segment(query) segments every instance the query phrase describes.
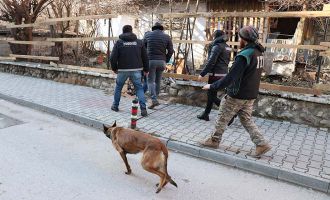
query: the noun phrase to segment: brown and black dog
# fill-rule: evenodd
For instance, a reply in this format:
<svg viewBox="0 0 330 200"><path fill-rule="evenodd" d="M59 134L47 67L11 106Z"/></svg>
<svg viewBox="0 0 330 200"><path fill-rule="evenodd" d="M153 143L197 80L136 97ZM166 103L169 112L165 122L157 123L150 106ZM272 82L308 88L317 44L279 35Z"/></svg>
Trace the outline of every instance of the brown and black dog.
<svg viewBox="0 0 330 200"><path fill-rule="evenodd" d="M131 169L128 163L127 159L126 154L135 154L141 152L143 152L141 163L142 167L147 171L155 174L160 177L160 181L157 187L156 193L160 192L163 187L169 182L177 188L177 184L172 180L167 171L167 167L168 151L165 145L158 139L152 136L136 130L116 126L116 120L111 127L109 126L103 125L105 135L112 140L112 143L115 148L120 154L126 166L127 170L126 174L131 174Z"/></svg>

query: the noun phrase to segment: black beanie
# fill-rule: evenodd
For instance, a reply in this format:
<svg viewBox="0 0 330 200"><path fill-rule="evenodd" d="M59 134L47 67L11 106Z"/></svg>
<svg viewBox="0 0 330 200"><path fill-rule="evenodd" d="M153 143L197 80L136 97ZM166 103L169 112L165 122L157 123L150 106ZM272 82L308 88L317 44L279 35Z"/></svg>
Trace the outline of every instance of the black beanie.
<svg viewBox="0 0 330 200"><path fill-rule="evenodd" d="M164 29L163 25L159 22L157 22L153 25L152 30L152 31L157 30L164 30Z"/></svg>
<svg viewBox="0 0 330 200"><path fill-rule="evenodd" d="M125 33L131 33L133 30L131 25L127 25L123 26L122 30L124 34Z"/></svg>
<svg viewBox="0 0 330 200"><path fill-rule="evenodd" d="M258 30L252 26L246 26L242 28L239 32L239 36L243 39L249 42L253 42L257 41L259 37L258 34Z"/></svg>
<svg viewBox="0 0 330 200"><path fill-rule="evenodd" d="M214 39L215 39L224 35L225 35L224 31L220 30L215 30L213 34Z"/></svg>

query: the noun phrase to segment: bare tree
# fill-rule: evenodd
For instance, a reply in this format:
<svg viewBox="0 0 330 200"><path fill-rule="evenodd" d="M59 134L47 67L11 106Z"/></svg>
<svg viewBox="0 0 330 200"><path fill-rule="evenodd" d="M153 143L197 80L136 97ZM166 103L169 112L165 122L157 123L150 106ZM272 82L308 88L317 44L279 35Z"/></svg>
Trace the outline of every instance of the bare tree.
<svg viewBox="0 0 330 200"><path fill-rule="evenodd" d="M78 5L77 7L78 0L54 0L50 3L50 7L46 9L48 10L47 11L49 18L57 18L70 17L74 15L77 10ZM51 37L55 38L56 37L64 38L65 36L66 31L70 30L70 29L72 25L69 20L65 22L59 22L55 25L57 26L52 25L50 26L51 36ZM63 42L56 42L54 47L52 47L52 56L58 56L62 62L64 50L64 46Z"/></svg>
<svg viewBox="0 0 330 200"><path fill-rule="evenodd" d="M34 23L40 14L48 5L52 0L2 0L0 3L0 20L1 20L17 24L29 24ZM11 29L11 33L12 37L16 40L29 41L33 40L32 30L33 30L32 26L27 28L15 28ZM11 49L13 53L18 54L31 54L31 45L11 44Z"/></svg>

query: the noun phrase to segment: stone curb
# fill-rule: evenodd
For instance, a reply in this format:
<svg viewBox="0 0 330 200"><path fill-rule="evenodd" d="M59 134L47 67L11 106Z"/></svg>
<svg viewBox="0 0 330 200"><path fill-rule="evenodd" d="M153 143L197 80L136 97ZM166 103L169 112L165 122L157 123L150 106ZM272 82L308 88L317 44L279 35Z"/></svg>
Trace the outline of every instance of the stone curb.
<svg viewBox="0 0 330 200"><path fill-rule="evenodd" d="M251 172L269 177L288 182L296 184L302 186L310 188L330 194L330 182L320 178L307 175L302 173L286 170L281 168L263 164L262 163L258 163L252 160L244 159L234 155L230 155L220 152L209 149L187 144L179 141L172 140L167 138L159 137L160 140L170 149L181 153L215 162ZM0 93L0 98L5 100L25 106L34 109L49 113L63 118L69 120L73 121L99 129L103 129L103 122L95 120L80 116L56 109L47 107L42 105L13 97L5 95Z"/></svg>

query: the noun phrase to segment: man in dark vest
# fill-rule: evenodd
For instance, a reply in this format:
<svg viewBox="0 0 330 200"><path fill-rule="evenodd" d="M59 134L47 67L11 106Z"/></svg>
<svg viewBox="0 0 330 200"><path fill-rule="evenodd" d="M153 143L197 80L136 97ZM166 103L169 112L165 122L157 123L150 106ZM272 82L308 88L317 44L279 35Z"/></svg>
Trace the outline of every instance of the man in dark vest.
<svg viewBox="0 0 330 200"><path fill-rule="evenodd" d="M219 110L218 118L216 122L216 129L211 137L201 143L201 145L213 148L218 148L222 138L222 136L228 123L234 115L238 114L239 117L242 124L249 134L252 141L256 146L256 152L251 156L259 157L269 151L271 147L257 128L252 119L253 104L258 95L262 70L264 63L263 53L264 49L258 42L258 32L253 26L246 26L239 31L241 52L235 57L235 60L228 74L222 79L212 84L207 84L202 88L206 90L218 90L227 88L227 93L225 97L221 102Z"/></svg>
<svg viewBox="0 0 330 200"><path fill-rule="evenodd" d="M121 92L124 85L128 77L132 82L136 91L140 106L142 116L145 117L148 115L146 107L146 101L141 80L142 76L142 71L146 76L149 70L147 52L143 43L142 40L137 39L137 36L133 32L132 26L126 24L123 28L123 34L120 35L118 40L115 44L110 56L111 66L113 71L117 74L116 85L114 95L114 101L111 108L113 111L118 112L119 110L119 104L121 97Z"/></svg>

